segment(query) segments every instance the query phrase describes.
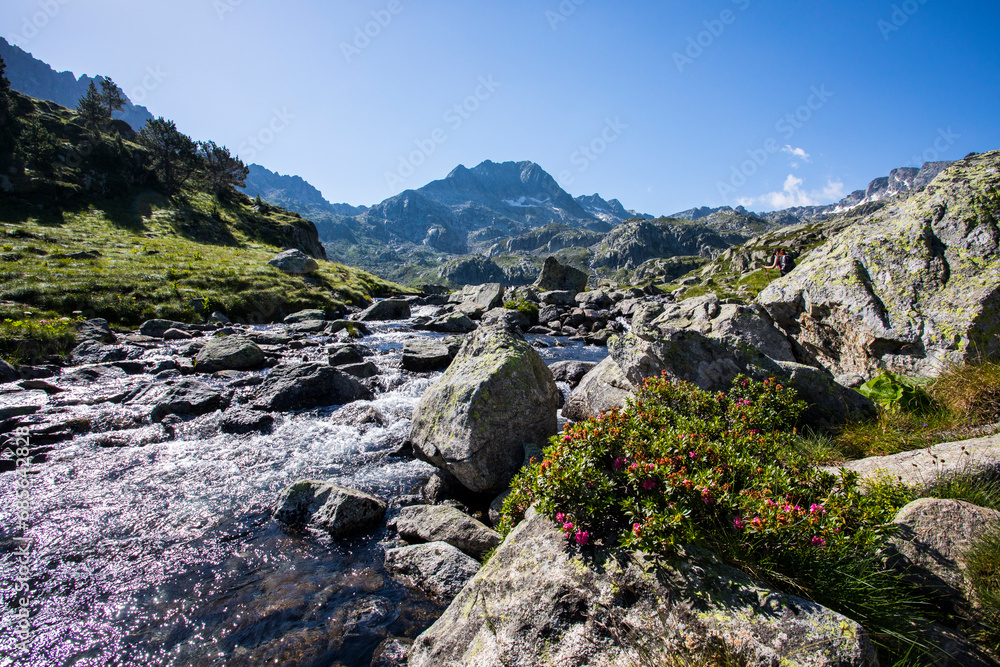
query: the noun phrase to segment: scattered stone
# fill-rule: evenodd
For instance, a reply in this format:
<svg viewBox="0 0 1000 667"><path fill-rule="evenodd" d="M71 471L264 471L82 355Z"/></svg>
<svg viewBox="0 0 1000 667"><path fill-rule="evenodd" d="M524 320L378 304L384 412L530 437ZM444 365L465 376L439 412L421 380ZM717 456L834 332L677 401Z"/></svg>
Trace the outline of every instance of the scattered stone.
<svg viewBox="0 0 1000 667"><path fill-rule="evenodd" d="M480 558L500 543L502 538L498 533L477 520L452 507L445 505L415 505L401 510L395 522L399 537L408 542L445 542L476 558Z"/></svg>
<svg viewBox="0 0 1000 667"><path fill-rule="evenodd" d="M385 567L389 572L420 589L440 603L446 605L456 597L465 585L480 569L480 563L458 549L444 542L433 542L422 544L385 550Z"/></svg>
<svg viewBox="0 0 1000 667"><path fill-rule="evenodd" d="M126 377L126 372L114 365L95 365L71 369L65 372L61 377L62 381L76 384L93 383L106 383Z"/></svg>
<svg viewBox="0 0 1000 667"><path fill-rule="evenodd" d="M301 480L283 490L276 503L273 513L275 519L292 530L300 530L308 526L327 531L334 539L369 529L381 522L387 507L385 503L373 496L357 490L321 481Z"/></svg>
<svg viewBox="0 0 1000 667"><path fill-rule="evenodd" d="M408 301L401 299L386 299L375 303L360 313L357 317L357 321L365 322L408 319L411 315L410 305Z"/></svg>
<svg viewBox="0 0 1000 667"><path fill-rule="evenodd" d="M591 291L581 292L575 295L574 300L578 304L583 308L598 309L605 309L613 306L613 301L609 296L606 291L599 289Z"/></svg>
<svg viewBox="0 0 1000 667"><path fill-rule="evenodd" d="M345 331L349 334L350 338L359 338L370 335L371 331L364 323L350 320L336 320L326 324L324 331L329 335L334 335L339 333Z"/></svg>
<svg viewBox="0 0 1000 667"><path fill-rule="evenodd" d="M274 417L267 413L239 408L225 412L220 421L220 430L224 433L242 435L252 433L270 433L274 423Z"/></svg>
<svg viewBox="0 0 1000 667"><path fill-rule="evenodd" d="M434 332L459 334L472 332L477 329L477 325L466 313L457 312L446 314L432 320L420 328Z"/></svg>
<svg viewBox="0 0 1000 667"><path fill-rule="evenodd" d="M540 274L534 285L543 290L568 291L574 294L585 290L588 279L587 273L568 265L561 265L555 257L550 256L545 260Z"/></svg>
<svg viewBox="0 0 1000 667"><path fill-rule="evenodd" d="M117 342L117 336L113 333L107 320L102 318L95 318L81 322L76 325L77 337L81 342L85 340L94 340L101 343L112 344Z"/></svg>
<svg viewBox="0 0 1000 667"><path fill-rule="evenodd" d="M152 338L162 338L168 330L173 329L184 331L188 330L188 325L184 323L174 321L159 319L153 319L145 322L141 325L138 331L140 335Z"/></svg>
<svg viewBox="0 0 1000 667"><path fill-rule="evenodd" d="M406 667L408 654L413 642L412 639L395 637L391 637L382 641L374 651L370 665L370 667Z"/></svg>
<svg viewBox="0 0 1000 667"><path fill-rule="evenodd" d="M224 370L249 371L261 368L265 360L264 352L257 344L248 338L241 336L226 336L209 339L195 357L195 365L197 370L208 373Z"/></svg>
<svg viewBox="0 0 1000 667"><path fill-rule="evenodd" d="M286 273L294 275L300 275L314 272L319 269L319 265L317 261L302 251L297 249L290 249L280 253L268 261L268 265L272 266Z"/></svg>
<svg viewBox="0 0 1000 667"><path fill-rule="evenodd" d="M73 365L94 364L142 358L144 351L140 348L129 345L104 345L92 339L81 343L70 352L70 360Z"/></svg>
<svg viewBox="0 0 1000 667"><path fill-rule="evenodd" d="M364 356L362 349L358 345L346 344L340 345L331 349L328 359L329 365L337 367L352 364L362 363Z"/></svg>
<svg viewBox="0 0 1000 667"><path fill-rule="evenodd" d="M488 515L491 524L495 527L499 525L502 519L502 513L503 505L507 498L511 493L512 489L507 489L493 500L489 506Z"/></svg>
<svg viewBox="0 0 1000 667"><path fill-rule="evenodd" d="M36 379L31 380L24 380L18 383L18 386L26 390L40 390L50 395L60 393L66 391L62 388L52 384L44 380Z"/></svg>
<svg viewBox="0 0 1000 667"><path fill-rule="evenodd" d="M379 373L379 369L371 360L366 362L343 365L338 369L349 375L362 379L366 379L376 377Z"/></svg>
<svg viewBox="0 0 1000 667"><path fill-rule="evenodd" d="M0 358L0 383L6 383L13 382L20 379L20 375L16 369L10 364Z"/></svg>
<svg viewBox="0 0 1000 667"><path fill-rule="evenodd" d="M562 411L565 418L575 421L581 421L611 409L623 407L634 388L612 357L607 357L584 376L566 401Z"/></svg>
<svg viewBox="0 0 1000 667"><path fill-rule="evenodd" d="M180 340L189 340L195 337L191 333L175 328L171 328L164 332L163 337L164 340L171 340L175 341Z"/></svg>
<svg viewBox="0 0 1000 667"><path fill-rule="evenodd" d="M354 378L333 367L312 362L302 364L278 366L269 373L257 392L257 399L252 406L256 409L273 412L277 411L300 410L323 406L339 405L362 399L370 400L372 396L371 392Z"/></svg>
<svg viewBox="0 0 1000 667"><path fill-rule="evenodd" d="M503 324L507 326L517 327L523 331L528 329L532 325L529 316L521 311L503 308L497 308L486 312L481 319L481 326L490 326L498 324Z"/></svg>
<svg viewBox="0 0 1000 667"><path fill-rule="evenodd" d="M283 319L283 323L288 325L314 321L324 322L327 320L326 311L317 309L305 309L289 315Z"/></svg>
<svg viewBox="0 0 1000 667"><path fill-rule="evenodd" d="M561 290L547 291L540 295L540 303L555 306L571 306L575 304L575 298L576 293L572 291Z"/></svg>
<svg viewBox="0 0 1000 667"><path fill-rule="evenodd" d="M451 337L444 339L436 339L418 338L407 340L404 344L402 355L402 367L406 370L413 372L429 372L446 369L456 355L462 343L462 339L457 337Z"/></svg>
<svg viewBox="0 0 1000 667"><path fill-rule="evenodd" d="M439 380L427 390L414 412L409 437L417 457L449 471L468 489L478 492L503 490L522 465L525 441L543 445L557 431L556 416L560 396L551 373L534 349L516 331L502 327L481 328L469 337L454 360Z"/></svg>
<svg viewBox="0 0 1000 667"><path fill-rule="evenodd" d="M216 323L226 325L231 324L231 321L226 315L219 311L215 311L209 316L208 321L212 323Z"/></svg>
<svg viewBox="0 0 1000 667"><path fill-rule="evenodd" d="M141 390L125 402L129 404L147 404L154 405L149 415L152 422L160 422L169 414L187 415L200 415L215 411L224 406L223 396L209 385L193 379L183 379L174 384L156 383Z"/></svg>
<svg viewBox="0 0 1000 667"><path fill-rule="evenodd" d="M574 361L573 360L556 362L548 366L555 380L568 383L572 389L576 387L587 373L597 366L597 363L593 362Z"/></svg>
<svg viewBox="0 0 1000 667"><path fill-rule="evenodd" d="M486 283L479 285L468 285L464 287L461 293L461 301L465 303L471 303L480 307L485 311L502 306L505 290L503 286L499 283Z"/></svg>

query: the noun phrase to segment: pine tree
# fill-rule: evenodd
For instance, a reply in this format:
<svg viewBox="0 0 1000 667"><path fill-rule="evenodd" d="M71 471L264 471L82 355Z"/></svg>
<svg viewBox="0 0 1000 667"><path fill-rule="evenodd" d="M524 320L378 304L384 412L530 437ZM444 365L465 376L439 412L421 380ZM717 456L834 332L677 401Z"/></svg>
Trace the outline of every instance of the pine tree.
<svg viewBox="0 0 1000 667"><path fill-rule="evenodd" d="M216 145L213 141L199 143L199 153L204 161L207 183L217 195L225 197L235 193L237 187L244 187L249 172L248 168L239 158L232 156L228 148Z"/></svg>
<svg viewBox="0 0 1000 667"><path fill-rule="evenodd" d="M79 100L76 110L85 126L95 130L100 129L105 123L106 119L110 117L105 110L105 102L95 83L91 81L88 87L87 93Z"/></svg>
<svg viewBox="0 0 1000 667"><path fill-rule="evenodd" d="M127 100L122 90L109 78L104 78L101 82L101 97L105 107L106 115L106 119L110 120L113 116L114 111L123 109Z"/></svg>
<svg viewBox="0 0 1000 667"><path fill-rule="evenodd" d="M201 161L198 155L196 143L189 137L178 131L174 122L161 117L147 121L139 134L138 139L140 143L150 150L153 170L166 192L171 194L177 191L200 165Z"/></svg>
<svg viewBox="0 0 1000 667"><path fill-rule="evenodd" d="M15 114L15 97L5 73L6 67L2 57L0 57L0 173L7 174L15 167L15 154L17 150L17 141L20 134L20 125Z"/></svg>

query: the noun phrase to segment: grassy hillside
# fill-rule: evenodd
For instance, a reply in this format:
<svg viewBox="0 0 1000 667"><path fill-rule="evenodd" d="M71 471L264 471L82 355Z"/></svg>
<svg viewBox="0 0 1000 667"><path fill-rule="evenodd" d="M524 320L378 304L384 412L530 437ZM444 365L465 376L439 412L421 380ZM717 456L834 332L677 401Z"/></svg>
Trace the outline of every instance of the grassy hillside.
<svg viewBox="0 0 1000 667"><path fill-rule="evenodd" d="M126 124L114 121L98 129L85 125L74 111L11 92L13 115L0 124L9 133L14 128L14 149L0 158L0 318L18 322L55 316L106 318L115 325L133 326L154 316L196 322L217 309L235 320L264 322L305 307L336 310L347 304L362 305L372 297L401 291L400 287L357 269L326 261L314 225L297 214L263 204L212 182L202 163L192 159L187 177L174 187L166 187L155 168L155 155ZM290 276L266 264L281 249L295 247L317 258L321 268L308 276Z"/></svg>

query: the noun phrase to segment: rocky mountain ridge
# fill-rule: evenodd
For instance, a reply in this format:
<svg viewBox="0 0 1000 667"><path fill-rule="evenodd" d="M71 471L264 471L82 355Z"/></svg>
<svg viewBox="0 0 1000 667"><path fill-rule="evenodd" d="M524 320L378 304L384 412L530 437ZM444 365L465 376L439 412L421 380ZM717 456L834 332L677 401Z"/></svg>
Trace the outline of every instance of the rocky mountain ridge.
<svg viewBox="0 0 1000 667"><path fill-rule="evenodd" d="M13 89L34 98L52 101L71 109L76 107L78 102L86 93L90 83L100 84L104 77L100 76L90 77L84 74L79 77L68 71L57 72L49 65L0 37L0 54L6 65L6 75ZM153 116L146 107L135 104L128 97L127 92L133 92L138 89L126 91L126 101L124 109L114 112L113 117L127 122L137 132L148 120L152 120ZM157 71L143 73L146 78L158 84L163 75Z"/></svg>

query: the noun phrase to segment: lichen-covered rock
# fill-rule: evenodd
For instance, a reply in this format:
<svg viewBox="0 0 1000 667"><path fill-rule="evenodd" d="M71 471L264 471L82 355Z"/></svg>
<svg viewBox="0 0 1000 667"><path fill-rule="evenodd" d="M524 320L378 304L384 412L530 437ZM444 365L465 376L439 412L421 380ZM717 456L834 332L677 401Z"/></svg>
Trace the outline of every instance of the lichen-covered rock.
<svg viewBox="0 0 1000 667"><path fill-rule="evenodd" d="M319 270L319 265L317 261L299 249L290 249L280 253L267 262L268 264L288 274L297 275L306 274Z"/></svg>
<svg viewBox="0 0 1000 667"><path fill-rule="evenodd" d="M258 369L263 366L265 359L264 353L258 345L248 338L241 336L227 336L210 339L202 348L195 357L196 370L203 372L214 372L222 370L234 370L241 371Z"/></svg>
<svg viewBox="0 0 1000 667"><path fill-rule="evenodd" d="M534 285L543 290L566 291L574 293L581 292L586 288L588 277L586 273L572 266L560 264L555 257L550 256L545 260L540 274Z"/></svg>
<svg viewBox="0 0 1000 667"><path fill-rule="evenodd" d="M809 253L792 272L770 284L756 299L783 330L793 337L813 359L836 374L856 372L869 377L882 368L909 374L934 375L942 363L965 361L971 355L993 356L1000 349L1000 234L995 220L1000 219L1000 203L995 194L1000 184L1000 150L968 157L940 173L927 188L903 201L883 207L849 227Z"/></svg>
<svg viewBox="0 0 1000 667"><path fill-rule="evenodd" d="M276 520L293 530L309 526L324 530L334 537L343 537L372 527L381 522L386 510L386 504L374 496L357 490L321 481L301 480L284 489L274 506L273 515Z"/></svg>
<svg viewBox="0 0 1000 667"><path fill-rule="evenodd" d="M607 357L584 375L563 406L563 416L574 421L580 421L610 409L623 407L635 388L626 377L612 357Z"/></svg>
<svg viewBox="0 0 1000 667"><path fill-rule="evenodd" d="M664 304L650 323L643 321L651 312L647 309L639 309L633 316L633 327L645 327L654 331L664 327L674 329L689 329L724 341L732 345L745 347L756 350L777 361L796 362L789 340L775 327L763 309L758 306L751 306L721 302L716 295L710 294L701 297L689 298L675 304Z"/></svg>
<svg viewBox="0 0 1000 667"><path fill-rule="evenodd" d="M296 324L313 321L326 321L327 318L325 310L313 309L306 309L298 311L287 316L283 319L283 323L288 324Z"/></svg>
<svg viewBox="0 0 1000 667"><path fill-rule="evenodd" d="M469 285L464 287L460 295L461 302L474 304L481 307L485 310L502 307L505 289L500 283L495 282L478 285Z"/></svg>
<svg viewBox="0 0 1000 667"><path fill-rule="evenodd" d="M480 569L480 563L458 549L444 542L433 542L422 544L385 550L385 567L392 574L417 587L442 604L448 605L468 582Z"/></svg>
<svg viewBox="0 0 1000 667"><path fill-rule="evenodd" d="M556 414L559 402L559 393L551 374L539 355L516 330L498 326L482 328L470 336L444 374L422 397L413 415L409 438L417 456L451 473L468 489L478 492L503 490L523 463L524 443L544 444L557 430Z"/></svg>
<svg viewBox="0 0 1000 667"><path fill-rule="evenodd" d="M910 503L899 510L892 523L898 528L890 540L898 556L897 567L924 589L930 591L954 612L967 616L976 605L975 594L963 560L965 554L980 537L1000 526L1000 512L959 500L928 498L921 498Z"/></svg>
<svg viewBox="0 0 1000 667"><path fill-rule="evenodd" d="M476 558L481 557L500 543L501 539L500 535L477 520L450 506L444 505L414 505L401 509L396 521L396 528L400 537L409 542L445 542Z"/></svg>
<svg viewBox="0 0 1000 667"><path fill-rule="evenodd" d="M628 552L598 546L585 557L568 545L558 526L529 509L525 520L509 535L487 564L468 582L441 617L414 642L409 667L490 667L508 664L531 665L592 665L659 664L658 660L687 658L697 665L704 649L723 647L746 665L863 666L878 665L874 650L863 628L852 620L807 600L777 592L704 552L692 552L688 559L654 568Z"/></svg>

